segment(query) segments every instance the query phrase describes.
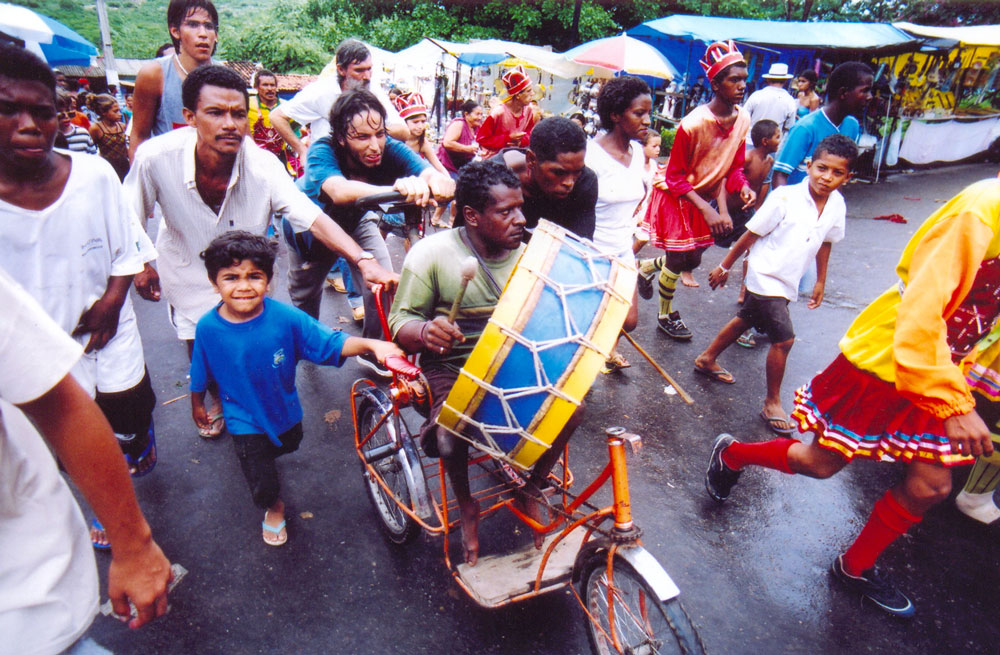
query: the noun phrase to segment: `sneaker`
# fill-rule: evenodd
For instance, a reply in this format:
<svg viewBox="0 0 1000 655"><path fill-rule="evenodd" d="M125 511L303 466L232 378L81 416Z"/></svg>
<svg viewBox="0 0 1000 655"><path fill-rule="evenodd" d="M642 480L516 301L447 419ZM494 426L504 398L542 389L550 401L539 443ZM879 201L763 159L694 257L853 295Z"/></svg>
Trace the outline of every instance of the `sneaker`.
<svg viewBox="0 0 1000 655"><path fill-rule="evenodd" d="M863 572L861 576L852 576L844 570L842 560L843 555L839 555L831 565L831 571L833 575L851 589L874 603L880 608L888 613L898 617L908 618L914 615L915 608L912 602L892 584L887 574L874 567Z"/></svg>
<svg viewBox="0 0 1000 655"><path fill-rule="evenodd" d="M691 339L693 335L681 319L678 312L675 311L668 315L658 317L658 328L670 337L676 340L683 341L687 341Z"/></svg>
<svg viewBox="0 0 1000 655"><path fill-rule="evenodd" d="M742 471L730 469L722 460L722 452L730 445L737 442L735 438L728 434L723 433L718 436L714 443L709 465L705 479L706 490L711 497L718 502L723 502L729 497L732 487L737 483Z"/></svg>
<svg viewBox="0 0 1000 655"><path fill-rule="evenodd" d="M380 377L388 378L392 377L391 372L378 362L376 358L369 353L364 353L356 358L357 363L366 368L376 375Z"/></svg>
<svg viewBox="0 0 1000 655"><path fill-rule="evenodd" d="M639 296L647 300L652 298L653 294L653 282L655 274L655 271L650 272L648 275L641 272L640 269L637 279L637 288Z"/></svg>

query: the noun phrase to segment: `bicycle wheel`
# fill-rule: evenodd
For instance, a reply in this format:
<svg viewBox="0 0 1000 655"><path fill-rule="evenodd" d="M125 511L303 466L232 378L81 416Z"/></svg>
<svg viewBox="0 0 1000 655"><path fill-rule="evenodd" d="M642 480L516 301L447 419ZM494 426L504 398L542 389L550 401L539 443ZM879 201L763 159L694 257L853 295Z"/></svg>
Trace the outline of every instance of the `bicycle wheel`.
<svg viewBox="0 0 1000 655"><path fill-rule="evenodd" d="M411 498L401 459L407 456L404 448L371 464L376 473L370 473L362 461L362 469L368 495L380 519L380 526L387 539L395 544L402 545L412 542L420 533L420 526L399 507L411 507ZM359 426L362 436L367 435L391 409L391 401L380 391L364 394L359 407ZM397 442L394 425L391 418L384 422L363 447L362 454L366 455L381 446ZM388 490L378 483L376 475L382 479ZM419 462L410 462L415 466L420 466Z"/></svg>
<svg viewBox="0 0 1000 655"><path fill-rule="evenodd" d="M612 566L613 589L609 595L606 554L597 554L585 563L581 578L581 595L591 616L587 618L588 635L593 651L598 655L609 655L617 653L636 654L669 654L704 655L704 646L677 597L662 603L653 591L651 585L624 559L615 555ZM611 638L611 618L621 650L617 650Z"/></svg>

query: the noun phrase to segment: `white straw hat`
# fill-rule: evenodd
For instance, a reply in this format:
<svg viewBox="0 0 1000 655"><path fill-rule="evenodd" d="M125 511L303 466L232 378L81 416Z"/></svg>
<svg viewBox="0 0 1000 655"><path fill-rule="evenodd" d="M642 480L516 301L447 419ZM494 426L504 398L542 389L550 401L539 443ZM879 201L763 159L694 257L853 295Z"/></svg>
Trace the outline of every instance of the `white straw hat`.
<svg viewBox="0 0 1000 655"><path fill-rule="evenodd" d="M781 63L773 63L767 73L762 76L765 79L779 79L784 80L791 79L794 75L789 74L787 64Z"/></svg>

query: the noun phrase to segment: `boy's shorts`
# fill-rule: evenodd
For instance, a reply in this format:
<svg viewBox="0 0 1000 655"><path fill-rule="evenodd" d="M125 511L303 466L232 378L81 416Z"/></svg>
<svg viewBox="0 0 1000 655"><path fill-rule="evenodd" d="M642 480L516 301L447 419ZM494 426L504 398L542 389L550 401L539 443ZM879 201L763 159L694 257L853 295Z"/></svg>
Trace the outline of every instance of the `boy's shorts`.
<svg viewBox="0 0 1000 655"><path fill-rule="evenodd" d="M733 223L733 229L728 233L722 236L713 237L715 244L720 247L729 248L746 232L746 224L753 216L756 211L752 208L743 209L741 208L730 212L730 217ZM712 206L717 209L717 203L713 202Z"/></svg>
<svg viewBox="0 0 1000 655"><path fill-rule="evenodd" d="M759 331L767 334L772 343L778 343L794 339L794 332L788 308L789 300L782 297L773 297L759 295L747 290L744 303L736 315L747 322Z"/></svg>

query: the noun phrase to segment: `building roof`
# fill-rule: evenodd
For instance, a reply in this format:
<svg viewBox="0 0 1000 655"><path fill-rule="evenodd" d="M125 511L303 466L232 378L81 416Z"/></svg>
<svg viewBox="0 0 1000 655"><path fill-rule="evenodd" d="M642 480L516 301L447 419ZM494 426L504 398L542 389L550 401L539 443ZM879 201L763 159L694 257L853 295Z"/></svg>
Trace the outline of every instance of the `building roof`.
<svg viewBox="0 0 1000 655"><path fill-rule="evenodd" d="M297 92L319 77L315 75L295 74L276 74L278 90L279 93ZM262 64L245 61L227 61L222 64L238 72L246 81L248 87L252 87L253 77L256 71L263 68Z"/></svg>

